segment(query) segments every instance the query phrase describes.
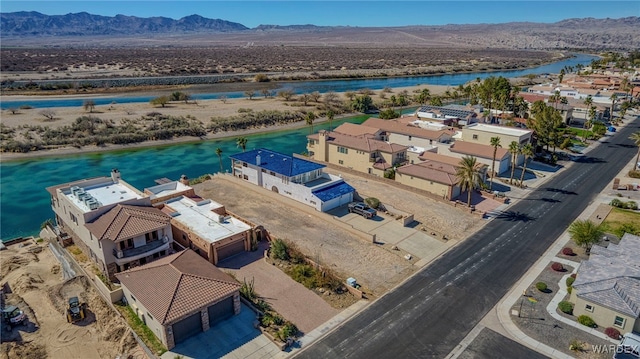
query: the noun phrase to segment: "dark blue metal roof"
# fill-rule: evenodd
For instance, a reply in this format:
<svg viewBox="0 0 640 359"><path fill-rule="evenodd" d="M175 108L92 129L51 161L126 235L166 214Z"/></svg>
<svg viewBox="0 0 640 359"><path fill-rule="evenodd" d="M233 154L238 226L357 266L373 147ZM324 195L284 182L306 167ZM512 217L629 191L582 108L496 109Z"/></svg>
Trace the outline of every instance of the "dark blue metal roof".
<svg viewBox="0 0 640 359"><path fill-rule="evenodd" d="M235 154L230 156L231 158L235 160L249 163L285 176L290 177L309 172L326 167L326 166L302 159L272 151L267 149L263 148ZM260 155L260 165L257 165L257 159Z"/></svg>
<svg viewBox="0 0 640 359"><path fill-rule="evenodd" d="M348 184L344 182L340 182L330 186L311 192L322 201L325 202L330 200L355 191L353 187Z"/></svg>

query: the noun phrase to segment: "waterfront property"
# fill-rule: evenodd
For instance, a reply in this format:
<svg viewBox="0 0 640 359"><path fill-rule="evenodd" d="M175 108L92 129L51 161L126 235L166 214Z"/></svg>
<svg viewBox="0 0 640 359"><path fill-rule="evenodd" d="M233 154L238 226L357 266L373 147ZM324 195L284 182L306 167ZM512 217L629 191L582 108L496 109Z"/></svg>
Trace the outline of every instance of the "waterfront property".
<svg viewBox="0 0 640 359"><path fill-rule="evenodd" d="M462 109L455 105L449 106L436 106L427 105L420 107L416 113L416 116L420 118L425 119L432 122L441 123L448 126L463 126L478 122L478 113L470 109Z"/></svg>
<svg viewBox="0 0 640 359"><path fill-rule="evenodd" d="M353 201L354 189L340 178L323 172L324 165L262 148L254 150L231 155L233 176L243 179L263 188L270 190L284 196L313 207L317 210L324 212Z"/></svg>
<svg viewBox="0 0 640 359"><path fill-rule="evenodd" d="M307 136L309 141L307 148L310 157L317 160L356 170L360 172L383 176L386 171L398 165L406 163L407 159L407 146L391 143L375 138L375 134L353 135L337 132L345 130L338 128L332 132L322 130L315 134ZM382 132L378 129L374 129L378 133Z"/></svg>
<svg viewBox="0 0 640 359"><path fill-rule="evenodd" d="M196 334L208 330L216 324L239 313L241 308L239 294L240 285L230 276L223 272L191 250L188 249L144 265L116 274L121 284L126 302L147 327L153 332L168 349Z"/></svg>
<svg viewBox="0 0 640 359"><path fill-rule="evenodd" d="M617 328L621 333L640 332L640 268L637 263L640 256L640 236L625 233L618 245L610 243L607 248L595 245L591 250L589 259L581 263L573 287L570 300L575 304L573 312L575 316L586 315L590 317L600 326Z"/></svg>
<svg viewBox="0 0 640 359"><path fill-rule="evenodd" d="M250 242L253 231L252 226L239 219L228 214L224 206L209 199L203 199L197 196L189 197L183 195L171 198L158 206L162 212L170 216L174 240L185 248L190 248L213 264L217 264L221 260L250 249Z"/></svg>
<svg viewBox="0 0 640 359"><path fill-rule="evenodd" d="M169 216L152 207L150 198L121 179L120 172L115 168L109 177L100 177L76 181L49 187L47 189L51 196L51 205L54 212L58 238L63 241L69 238L94 262L101 271L111 277L116 273L138 265L144 264L172 253L172 245L173 239Z"/></svg>

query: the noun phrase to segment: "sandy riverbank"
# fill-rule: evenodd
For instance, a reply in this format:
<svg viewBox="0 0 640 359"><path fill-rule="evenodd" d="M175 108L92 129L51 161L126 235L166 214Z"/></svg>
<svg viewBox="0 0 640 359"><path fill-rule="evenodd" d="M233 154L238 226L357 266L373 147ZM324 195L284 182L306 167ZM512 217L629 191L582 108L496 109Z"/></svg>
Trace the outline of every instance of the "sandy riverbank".
<svg viewBox="0 0 640 359"><path fill-rule="evenodd" d="M195 103L169 103L166 107L154 106L149 103L114 104L95 106L93 112L89 113L81 106L75 107L44 108L21 110L14 114L7 110L3 111L2 122L5 126L16 128L20 126L47 126L53 128L71 125L78 117L89 115L98 117L104 120L112 120L116 123L120 123L124 120L137 118L149 112L159 112L166 115L175 116L192 116L207 125L212 117L227 117L237 115L241 109L250 109L255 112L266 110L293 111L303 110L315 112L320 104L309 102L307 106L292 102L287 103L279 98L265 98L259 95L250 100L246 98L229 99L224 102L220 100L199 100ZM46 150L23 153L0 153L0 161L5 161L45 157L60 156L166 145L178 143L196 142L222 138L235 137L249 134L305 127L306 123L302 122L285 125L239 131L234 131L211 134L201 138L189 137L179 137L171 140L153 141L123 145L87 146L80 148L70 146L53 150ZM392 93L385 94L387 98L405 90L411 95L417 90L428 88L432 95L439 95L454 87L435 85L422 85L392 89ZM2 96L5 101L19 100L42 99L44 96ZM55 120L49 120L40 114L44 110L50 110L55 112ZM76 94L67 96L46 96L46 99L58 99L77 98ZM135 96L155 96L157 92L138 92ZM375 91L373 98L374 102L383 101L380 95L381 91ZM327 119L319 118L315 123L321 123ZM346 100L344 93L339 93L341 97ZM190 89L179 89L186 92Z"/></svg>

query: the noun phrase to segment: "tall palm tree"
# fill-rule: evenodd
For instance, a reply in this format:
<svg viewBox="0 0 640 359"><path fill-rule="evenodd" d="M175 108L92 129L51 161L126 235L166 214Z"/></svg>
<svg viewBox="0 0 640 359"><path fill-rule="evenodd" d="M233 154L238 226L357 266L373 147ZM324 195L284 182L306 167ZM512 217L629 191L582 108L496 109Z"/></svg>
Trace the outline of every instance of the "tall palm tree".
<svg viewBox="0 0 640 359"><path fill-rule="evenodd" d="M305 118L306 123L310 126L310 134L314 133L313 132L313 123L316 118L316 116L314 112L308 112Z"/></svg>
<svg viewBox="0 0 640 359"><path fill-rule="evenodd" d="M328 110L326 115L329 122L329 130L331 133L332 129L332 122L334 118L335 115L333 111L332 110Z"/></svg>
<svg viewBox="0 0 640 359"><path fill-rule="evenodd" d="M464 156L461 160L456 170L456 176L458 180L458 184L462 191L468 191L468 199L467 204L470 208L471 204L471 196L473 190L480 187L482 179L481 180L479 165L478 165L476 157L470 156Z"/></svg>
<svg viewBox="0 0 640 359"><path fill-rule="evenodd" d="M501 147L500 141L500 137L492 137L490 140L490 144L493 148L493 154L491 171L490 182L489 190L492 190L493 178L494 180L495 172L495 164L497 153L498 146L499 147Z"/></svg>
<svg viewBox="0 0 640 359"><path fill-rule="evenodd" d="M222 156L223 151L219 146L215 151L216 155L218 155L219 159L220 171L220 173L223 173Z"/></svg>
<svg viewBox="0 0 640 359"><path fill-rule="evenodd" d="M589 95L584 101L583 103L588 107L588 116L591 117L591 114L593 106L593 100L591 96ZM586 130L588 126L590 121L587 117L585 120L583 127L584 131L583 132L584 141L586 141Z"/></svg>
<svg viewBox="0 0 640 359"><path fill-rule="evenodd" d="M640 160L640 131L637 131L630 136L629 139L633 140L636 146L638 146L638 153L636 157L634 168L634 170L636 169L638 165L637 165Z"/></svg>
<svg viewBox="0 0 640 359"><path fill-rule="evenodd" d="M616 94L615 93L611 95L610 98L612 102L610 114L610 121L613 122L614 116L614 110L615 104L618 98Z"/></svg>
<svg viewBox="0 0 640 359"><path fill-rule="evenodd" d="M517 156L520 152L520 146L518 142L514 141L512 141L509 145L509 151L511 154L511 167L510 184L512 183L516 166Z"/></svg>
<svg viewBox="0 0 640 359"><path fill-rule="evenodd" d="M526 171L527 165L527 160L532 157L533 157L534 153L534 151L533 147L531 143L528 143L522 147L521 152L524 156L524 160L523 167L520 180L520 187L524 186L523 185L524 176Z"/></svg>
<svg viewBox="0 0 640 359"><path fill-rule="evenodd" d="M239 137L236 139L236 143L237 147L241 148L243 152L245 152L248 139L245 137Z"/></svg>

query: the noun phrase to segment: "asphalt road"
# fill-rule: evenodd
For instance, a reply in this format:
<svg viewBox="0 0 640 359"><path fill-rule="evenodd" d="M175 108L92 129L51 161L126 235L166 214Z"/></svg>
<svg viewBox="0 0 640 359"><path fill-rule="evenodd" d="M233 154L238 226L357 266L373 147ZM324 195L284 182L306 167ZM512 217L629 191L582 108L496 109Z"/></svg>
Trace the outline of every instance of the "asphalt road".
<svg viewBox="0 0 640 359"><path fill-rule="evenodd" d="M526 347L487 328L484 328L470 345L460 355L458 359L493 358L491 359L504 358L517 359L521 358L534 359L540 359L547 358L546 356L531 350Z"/></svg>
<svg viewBox="0 0 640 359"><path fill-rule="evenodd" d="M511 287L562 233L624 166L635 156L637 149L628 137L639 128L639 118L577 161L571 168L558 174L532 193L527 198L516 203L474 235L414 276L395 290L378 300L352 319L299 354L299 358L444 358L508 291Z"/></svg>

